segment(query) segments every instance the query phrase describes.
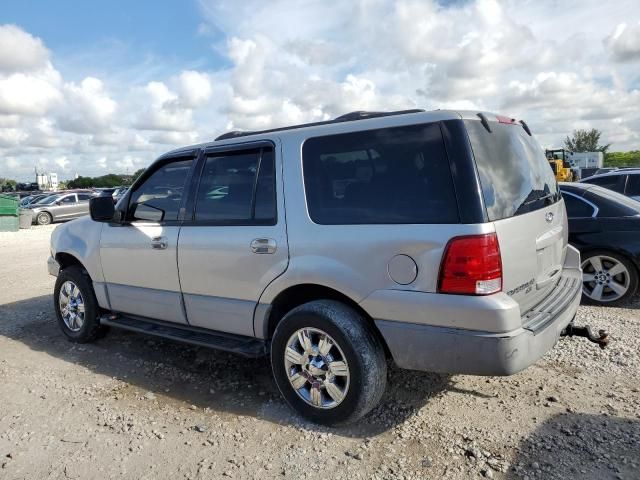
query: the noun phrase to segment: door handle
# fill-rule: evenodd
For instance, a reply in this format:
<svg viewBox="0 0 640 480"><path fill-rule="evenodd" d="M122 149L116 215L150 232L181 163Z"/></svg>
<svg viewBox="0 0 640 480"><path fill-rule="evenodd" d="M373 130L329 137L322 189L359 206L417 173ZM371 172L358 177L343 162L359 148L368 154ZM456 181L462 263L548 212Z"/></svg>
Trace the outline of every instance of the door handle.
<svg viewBox="0 0 640 480"><path fill-rule="evenodd" d="M167 248L168 245L166 237L158 236L160 237L153 237L151 241L151 245L153 249L163 250Z"/></svg>
<svg viewBox="0 0 640 480"><path fill-rule="evenodd" d="M259 238L253 240L250 245L252 252L258 254L272 254L276 252L277 246L275 239L265 238Z"/></svg>

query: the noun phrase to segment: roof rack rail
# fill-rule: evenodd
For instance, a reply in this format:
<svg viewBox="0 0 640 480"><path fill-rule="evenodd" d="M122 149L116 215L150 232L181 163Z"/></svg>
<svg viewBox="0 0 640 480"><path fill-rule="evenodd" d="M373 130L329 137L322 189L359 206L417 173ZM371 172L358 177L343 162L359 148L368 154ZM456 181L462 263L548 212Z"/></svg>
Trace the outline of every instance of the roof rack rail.
<svg viewBox="0 0 640 480"><path fill-rule="evenodd" d="M376 112L358 111L352 112L336 117L335 119L296 125L256 131L233 131L227 132L215 138L215 141L223 140L240 137L252 135L283 131L330 124L350 121L354 121L380 117L425 112L424 108L386 112Z"/></svg>

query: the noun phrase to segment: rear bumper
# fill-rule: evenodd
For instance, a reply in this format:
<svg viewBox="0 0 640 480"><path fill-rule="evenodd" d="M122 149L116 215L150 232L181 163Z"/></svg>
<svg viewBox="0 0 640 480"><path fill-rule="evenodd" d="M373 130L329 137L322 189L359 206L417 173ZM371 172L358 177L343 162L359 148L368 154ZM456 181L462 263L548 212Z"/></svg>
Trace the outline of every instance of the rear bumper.
<svg viewBox="0 0 640 480"><path fill-rule="evenodd" d="M375 322L386 342L398 367L408 369L458 374L491 375L510 375L522 370L535 362L556 344L562 331L574 318L581 299L582 289L582 276L578 251L569 246L561 279L553 294L523 316L507 304L501 296L494 296L498 299L492 323L490 305L485 296L477 315L489 325L512 324L517 313L518 328L500 332L415 323L378 318ZM440 303L436 312L452 325L459 323L468 324L468 319L460 322L456 315L471 314L468 308L461 310L454 300L449 311ZM425 295L422 308L427 311L431 308L430 300L441 295L412 293L415 295Z"/></svg>

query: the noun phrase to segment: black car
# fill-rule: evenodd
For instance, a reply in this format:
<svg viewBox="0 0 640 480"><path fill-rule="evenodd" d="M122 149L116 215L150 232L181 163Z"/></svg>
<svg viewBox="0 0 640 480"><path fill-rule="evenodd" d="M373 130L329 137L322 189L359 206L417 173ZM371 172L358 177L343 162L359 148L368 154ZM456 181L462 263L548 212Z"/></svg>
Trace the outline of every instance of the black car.
<svg viewBox="0 0 640 480"><path fill-rule="evenodd" d="M566 206L569 219L569 242L581 251L583 274L583 298L591 303L615 305L623 302L637 292L640 266L640 203L616 192L589 183L561 183L560 187Z"/></svg>
<svg viewBox="0 0 640 480"><path fill-rule="evenodd" d="M580 181L586 183L597 185L622 194L635 200L640 200L640 169L636 168L625 168L621 169L615 169L606 173L593 175Z"/></svg>

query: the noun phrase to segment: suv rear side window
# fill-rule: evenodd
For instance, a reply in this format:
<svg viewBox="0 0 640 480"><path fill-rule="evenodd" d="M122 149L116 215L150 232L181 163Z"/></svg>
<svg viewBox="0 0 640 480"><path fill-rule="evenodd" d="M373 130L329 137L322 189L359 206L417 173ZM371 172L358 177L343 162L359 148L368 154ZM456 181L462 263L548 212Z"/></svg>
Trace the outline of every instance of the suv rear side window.
<svg viewBox="0 0 640 480"><path fill-rule="evenodd" d="M445 152L439 124L427 124L372 130L311 138L305 141L303 148L304 179L309 215L314 222L320 224L422 224L455 223L459 222L458 210L449 163Z"/></svg>
<svg viewBox="0 0 640 480"><path fill-rule="evenodd" d="M494 221L522 214L542 208L560 199L557 183L553 172L543 150L534 138L528 135L521 126L491 122L491 132L487 131L479 120L464 120L469 137L479 175L489 221Z"/></svg>
<svg viewBox="0 0 640 480"><path fill-rule="evenodd" d="M275 193L274 160L273 150L270 148L208 156L203 169L196 199L195 216L196 222L208 222L226 224L247 224L252 223L275 224L276 214Z"/></svg>

